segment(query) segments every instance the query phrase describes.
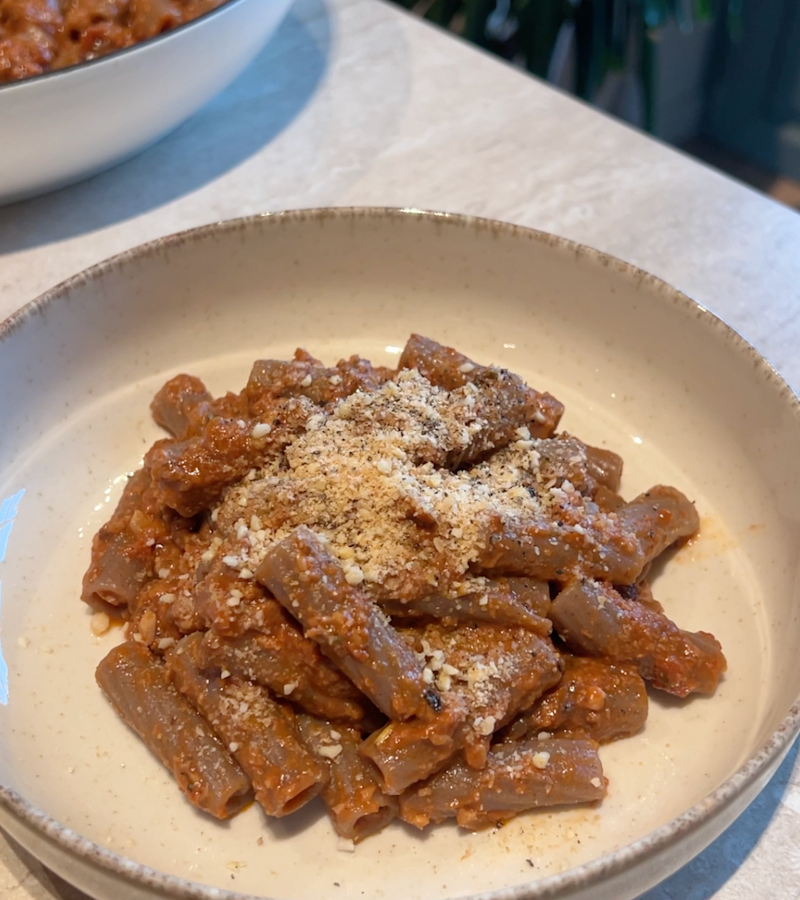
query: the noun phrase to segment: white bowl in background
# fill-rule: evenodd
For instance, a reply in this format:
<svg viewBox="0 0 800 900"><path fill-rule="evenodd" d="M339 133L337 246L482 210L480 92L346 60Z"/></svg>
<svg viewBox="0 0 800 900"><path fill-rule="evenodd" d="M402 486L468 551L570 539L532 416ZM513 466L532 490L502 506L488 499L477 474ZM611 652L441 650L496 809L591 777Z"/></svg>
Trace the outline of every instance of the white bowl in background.
<svg viewBox="0 0 800 900"><path fill-rule="evenodd" d="M13 521L1 567L0 641L8 672L6 703L0 706L0 825L56 872L101 900L151 900L156 897L226 900L244 895L299 900L338 896L415 900L474 897L484 900L629 900L672 873L720 834L759 792L786 754L799 728L800 562L800 407L794 394L754 350L718 319L661 281L602 253L541 233L487 221L407 210L324 210L270 215L216 225L153 242L93 268L49 292L0 326L0 501ZM713 631L722 642L730 667L714 697L652 703L646 730L636 737L601 748L610 794L598 808L565 809L520 816L501 829L469 835L448 824L421 836L397 823L344 854L318 805L270 825L255 807L223 825L191 809L165 771L119 720L94 684L93 669L121 633L93 637L79 593L92 535L111 512L124 480L159 433L147 411L152 394L179 370L199 374L215 393L242 387L255 357L287 358L298 344L329 362L355 352L390 365L410 332L420 331L477 359L506 366L567 403L563 428L624 455L623 492L629 496L656 482L672 483L697 501L703 532L665 567L654 588L669 613L686 629Z"/></svg>
<svg viewBox="0 0 800 900"><path fill-rule="evenodd" d="M231 83L255 57L283 20L292 0L230 0L222 6L168 32L105 57L24 80L0 85L0 204L6 204L62 187L104 170L131 157L173 130Z"/></svg>

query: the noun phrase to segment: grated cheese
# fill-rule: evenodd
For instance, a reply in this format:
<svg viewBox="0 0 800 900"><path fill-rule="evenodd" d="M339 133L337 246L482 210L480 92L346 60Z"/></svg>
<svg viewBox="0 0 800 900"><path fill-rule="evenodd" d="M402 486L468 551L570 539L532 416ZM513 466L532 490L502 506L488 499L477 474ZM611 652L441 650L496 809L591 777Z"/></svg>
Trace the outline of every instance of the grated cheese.
<svg viewBox="0 0 800 900"><path fill-rule="evenodd" d="M251 432L252 438L259 439L268 435L272 430L272 425L268 423L258 423L253 428Z"/></svg>
<svg viewBox="0 0 800 900"><path fill-rule="evenodd" d="M339 744L332 744L330 745L323 745L317 748L318 754L328 759L335 759L341 754L343 747Z"/></svg>
<svg viewBox="0 0 800 900"><path fill-rule="evenodd" d="M93 633L97 636L103 635L110 629L111 621L107 613L101 611L97 611L91 617L90 627Z"/></svg>
<svg viewBox="0 0 800 900"><path fill-rule="evenodd" d="M528 428L517 429L518 440L471 468L452 471L442 465L449 453L461 454L489 424L474 411L476 390L472 383L450 392L434 386L415 370L403 370L375 391L353 393L308 418L305 430L286 446L282 457L273 454L251 477L229 489L214 510L219 535L233 535L207 551L211 558L221 551L223 564L237 570L241 578L250 580L272 546L302 524L313 529L342 564L347 582L360 587L375 600L385 596L401 600L431 589L453 598L496 529L513 531L519 522L546 521L554 509L567 520L578 521L584 513L582 497L569 482L544 484L540 470L540 441L531 440Z"/></svg>
<svg viewBox="0 0 800 900"><path fill-rule="evenodd" d="M550 761L550 753L543 751L535 752L531 758L534 766L539 769L545 769Z"/></svg>

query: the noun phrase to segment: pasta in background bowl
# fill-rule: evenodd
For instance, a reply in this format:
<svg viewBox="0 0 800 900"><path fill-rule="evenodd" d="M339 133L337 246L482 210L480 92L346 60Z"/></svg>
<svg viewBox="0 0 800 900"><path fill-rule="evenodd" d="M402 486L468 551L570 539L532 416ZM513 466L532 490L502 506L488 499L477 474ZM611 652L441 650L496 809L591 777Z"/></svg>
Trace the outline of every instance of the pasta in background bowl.
<svg viewBox="0 0 800 900"><path fill-rule="evenodd" d="M161 16L172 29L102 56L30 77L0 84L0 118L5 136L0 179L0 204L6 204L66 186L126 160L175 129L236 78L256 56L287 13L292 0L224 0L211 9L214 0L203 0L195 5L202 15L173 27L169 15ZM0 22L0 40L6 37L10 47L0 47L0 68L4 63L14 70L16 27L13 15L7 37ZM153 16L155 22L142 21L141 34L159 27L159 8L168 4L147 2L140 4L144 21ZM15 17L27 7L16 0L7 0ZM120 43L128 39L127 33L115 36ZM63 61L70 61L68 47ZM37 55L26 49L22 55Z"/></svg>
<svg viewBox="0 0 800 900"><path fill-rule="evenodd" d="M487 221L412 211L325 210L271 215L199 229L131 251L55 288L0 328L0 380L10 388L0 406L4 427L0 472L5 554L0 566L0 644L7 676L0 670L0 825L61 875L99 898L254 896L295 900L347 893L433 900L481 894L498 899L635 897L694 856L745 809L784 757L799 726L800 675L792 664L800 633L796 614L800 423L797 399L768 365L729 328L681 294L631 266L549 235ZM127 479L160 432L148 415L149 402L163 382L183 371L201 376L215 396L242 386L254 358L288 359L298 345L309 349L330 365L357 352L380 365L395 366L408 333L426 333L482 362L505 366L567 406L561 428L626 459L621 492L632 497L656 483L672 484L697 502L701 533L654 576L655 594L672 617L688 630L713 631L725 650L729 667L713 697L652 703L643 732L599 750L610 791L601 805L523 813L502 828L466 833L445 825L421 836L397 822L355 847L341 847L317 800L286 820L266 820L254 806L225 824L205 819L174 789L168 774L117 718L94 683L94 667L123 636L118 628L97 636L78 600L93 533L108 519Z"/></svg>

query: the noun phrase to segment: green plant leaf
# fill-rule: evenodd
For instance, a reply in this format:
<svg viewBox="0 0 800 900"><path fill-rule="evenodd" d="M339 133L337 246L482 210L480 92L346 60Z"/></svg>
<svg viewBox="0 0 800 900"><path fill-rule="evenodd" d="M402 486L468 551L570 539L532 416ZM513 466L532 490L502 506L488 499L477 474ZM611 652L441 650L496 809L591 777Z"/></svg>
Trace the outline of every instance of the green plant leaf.
<svg viewBox="0 0 800 900"><path fill-rule="evenodd" d="M540 77L547 76L558 35L568 18L573 21L575 28L576 92L590 102L609 73L615 71L632 72L642 85L644 97L645 126L652 131L654 102L654 36L668 21L676 21L683 32L690 32L697 22L713 20L716 14L725 18L731 42L742 40L744 0L511 0L497 9L497 0L395 0L398 4L414 11L435 23L460 33L469 41L508 59L522 59L527 69Z"/></svg>
<svg viewBox="0 0 800 900"><path fill-rule="evenodd" d="M516 14L518 22L518 45L525 58L527 69L541 78L546 77L558 33L568 13L567 5L561 0L527 0L527 2L516 2L512 1L512 9Z"/></svg>
<svg viewBox="0 0 800 900"><path fill-rule="evenodd" d="M486 20L495 7L495 0L465 0L463 7L465 22L463 36L468 40L484 48L488 46L488 38L486 34Z"/></svg>
<svg viewBox="0 0 800 900"><path fill-rule="evenodd" d="M713 15L712 5L710 0L695 0L695 16L698 21L708 21L712 19Z"/></svg>
<svg viewBox="0 0 800 900"><path fill-rule="evenodd" d="M462 4L462 0L434 0L426 14L426 18L434 23L445 27L449 26L455 14L460 8Z"/></svg>

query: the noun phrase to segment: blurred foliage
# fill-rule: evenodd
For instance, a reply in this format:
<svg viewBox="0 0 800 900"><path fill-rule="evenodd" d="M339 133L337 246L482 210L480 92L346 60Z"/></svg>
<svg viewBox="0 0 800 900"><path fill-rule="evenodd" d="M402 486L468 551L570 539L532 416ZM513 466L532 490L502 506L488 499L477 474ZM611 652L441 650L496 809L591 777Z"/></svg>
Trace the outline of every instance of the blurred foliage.
<svg viewBox="0 0 800 900"><path fill-rule="evenodd" d="M581 97L592 103L610 73L624 73L637 81L644 98L643 124L649 128L652 123L652 43L659 29L673 20L683 32L690 33L698 23L708 22L717 15L726 16L730 38L735 41L741 29L741 11L744 0L394 0L402 6L543 78L553 78L553 65L564 51L564 35L569 34L573 63L571 88Z"/></svg>

